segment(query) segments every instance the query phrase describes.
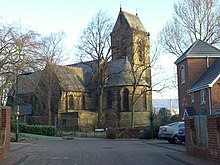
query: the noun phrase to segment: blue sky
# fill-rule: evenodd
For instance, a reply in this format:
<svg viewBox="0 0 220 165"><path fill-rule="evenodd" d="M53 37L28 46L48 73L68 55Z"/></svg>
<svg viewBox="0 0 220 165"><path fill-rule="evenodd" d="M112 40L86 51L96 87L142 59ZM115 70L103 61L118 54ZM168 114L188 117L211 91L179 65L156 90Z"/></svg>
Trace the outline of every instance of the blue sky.
<svg viewBox="0 0 220 165"><path fill-rule="evenodd" d="M41 34L49 35L52 32L64 31L67 36L65 42L68 47L71 47L76 44L82 30L87 27L87 25L93 16L94 16L101 10L108 13L107 14L112 17L113 21L116 21L119 11L121 3L122 10L134 14L135 14L137 10L138 15L145 27L148 32L150 32L151 40L155 40L158 33L163 27L166 22L172 18L173 8L173 4L176 0L5 0L1 1L0 10L0 14L1 20L11 23L13 22L17 22L28 27L32 30L34 30ZM174 64L173 66L174 59L170 59L164 56L161 60L167 60L171 64L166 66L167 72L171 72L173 70ZM174 93L170 92L164 94L164 97L168 97L173 96L177 97L177 93L175 90ZM70 59L74 59L73 54ZM157 98L161 96L158 95Z"/></svg>
<svg viewBox="0 0 220 165"><path fill-rule="evenodd" d="M156 35L163 26L168 19L172 17L173 5L174 0L10 0L6 0L1 2L0 11L0 16L2 16L5 21L10 22L19 22L42 34L48 34L52 32L57 32L62 30L67 33L68 40L69 40L68 44L75 44L81 30L86 27L92 16L96 15L99 10L106 12L116 21L119 10L121 4L123 10L135 14L137 10L137 12L146 29L151 33L151 38L156 38Z"/></svg>

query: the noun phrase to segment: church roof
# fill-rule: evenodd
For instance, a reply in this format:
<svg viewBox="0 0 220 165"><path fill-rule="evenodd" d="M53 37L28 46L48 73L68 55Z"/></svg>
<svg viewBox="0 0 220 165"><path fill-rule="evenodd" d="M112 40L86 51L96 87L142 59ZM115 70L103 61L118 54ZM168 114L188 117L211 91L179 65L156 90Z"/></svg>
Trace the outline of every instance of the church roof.
<svg viewBox="0 0 220 165"><path fill-rule="evenodd" d="M121 29L122 26L125 26L123 27L127 26L131 29L133 29L141 31L146 32L146 29L144 27L137 14L136 15L132 14L129 13L124 11L120 10L117 20L115 24L114 29Z"/></svg>
<svg viewBox="0 0 220 165"><path fill-rule="evenodd" d="M114 60L110 62L108 68L107 67L107 71L109 78L109 79L106 85L107 87L116 86L130 86L134 85L134 78L133 73L135 73L136 72L132 72L131 64L127 58L123 58L123 59ZM139 83L138 85L148 85L148 83L142 78ZM137 72L135 77L137 78L140 74L141 73Z"/></svg>
<svg viewBox="0 0 220 165"><path fill-rule="evenodd" d="M23 94L36 92L35 91L42 75L42 71L36 71L38 72L34 72L29 74L21 75L23 74L19 75L18 76L18 94Z"/></svg>
<svg viewBox="0 0 220 165"><path fill-rule="evenodd" d="M188 92L192 92L196 91L210 87L212 87L215 82L220 78L220 58L219 58L202 74L201 77L189 88Z"/></svg>
<svg viewBox="0 0 220 165"><path fill-rule="evenodd" d="M60 86L62 90L69 91L85 91L84 84L83 73L81 68L74 67L68 66L61 66L57 65L55 70L55 74L56 74L59 81Z"/></svg>
<svg viewBox="0 0 220 165"><path fill-rule="evenodd" d="M122 11L122 14L125 18L130 27L131 28L142 31L146 31L142 23L137 15L135 15Z"/></svg>
<svg viewBox="0 0 220 165"><path fill-rule="evenodd" d="M187 58L193 58L210 57L220 57L220 50L205 42L199 39L191 45L175 62L175 64L177 64L186 59Z"/></svg>
<svg viewBox="0 0 220 165"><path fill-rule="evenodd" d="M65 91L85 91L84 84L82 68L63 66L57 65L53 65L53 71L57 77L58 78L58 82L60 86L61 89ZM40 81L43 81L43 76L46 72L46 68L45 70L34 72L27 75L20 75L19 78L19 88L18 92L19 94L34 93Z"/></svg>
<svg viewBox="0 0 220 165"><path fill-rule="evenodd" d="M95 60L91 60L93 61L82 62L74 64L68 65L71 66L77 67L82 69L83 77L84 81L84 85L87 86L88 86L92 78L92 73L95 72L97 64L97 61Z"/></svg>

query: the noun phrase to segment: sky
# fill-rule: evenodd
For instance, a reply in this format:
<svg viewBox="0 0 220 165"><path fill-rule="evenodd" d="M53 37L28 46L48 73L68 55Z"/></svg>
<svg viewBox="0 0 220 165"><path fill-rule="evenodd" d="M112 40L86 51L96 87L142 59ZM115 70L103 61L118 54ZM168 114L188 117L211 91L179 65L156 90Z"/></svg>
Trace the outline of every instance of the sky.
<svg viewBox="0 0 220 165"><path fill-rule="evenodd" d="M88 24L92 17L96 15L100 10L107 13L113 20L115 22L119 13L120 7L121 5L122 10L133 14L137 13L145 28L150 33L150 37L151 41L156 40L158 32L162 29L164 25L168 20L172 18L173 10L173 5L176 0L6 0L1 1L0 10L0 14L1 20L11 23L16 22L37 32L44 35L48 35L53 32L65 31L66 35L65 43L67 47L72 47L77 44L77 41L83 29L87 27ZM168 55L164 56L161 56L161 61L167 60L165 68L166 72L170 72L173 71L175 58ZM160 98L177 98L177 90L168 90L161 94L154 94L153 97ZM74 52L71 52L71 56L69 62L74 61Z"/></svg>

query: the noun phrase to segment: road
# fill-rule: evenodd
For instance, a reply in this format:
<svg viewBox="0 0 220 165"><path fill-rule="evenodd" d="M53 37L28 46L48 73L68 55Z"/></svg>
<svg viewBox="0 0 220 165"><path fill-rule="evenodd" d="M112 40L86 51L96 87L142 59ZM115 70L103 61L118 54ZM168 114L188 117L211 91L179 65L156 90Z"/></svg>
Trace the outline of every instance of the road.
<svg viewBox="0 0 220 165"><path fill-rule="evenodd" d="M188 165L197 164L197 159L193 159L193 157L187 157L185 153L185 145L175 144L170 144L165 141L139 140L119 140L97 139L75 139L70 140L37 140L32 142L26 143L12 143L11 147L12 153L12 157L20 156L20 158L11 164L18 165L147 165L167 165L165 164L174 165Z"/></svg>

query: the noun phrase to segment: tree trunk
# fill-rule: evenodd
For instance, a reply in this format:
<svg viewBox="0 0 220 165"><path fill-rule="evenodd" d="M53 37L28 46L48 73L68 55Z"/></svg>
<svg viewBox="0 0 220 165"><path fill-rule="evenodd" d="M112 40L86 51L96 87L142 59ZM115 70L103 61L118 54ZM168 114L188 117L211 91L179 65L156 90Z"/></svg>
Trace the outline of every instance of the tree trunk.
<svg viewBox="0 0 220 165"><path fill-rule="evenodd" d="M131 108L131 128L134 128L134 107L132 103Z"/></svg>
<svg viewBox="0 0 220 165"><path fill-rule="evenodd" d="M100 128L102 126L101 122L102 116L102 112L103 98L103 87L99 87L101 88L98 88L98 127Z"/></svg>
<svg viewBox="0 0 220 165"><path fill-rule="evenodd" d="M48 125L51 125L51 106L50 101L51 103L51 90L49 87L48 94L48 100L47 104L48 112Z"/></svg>

